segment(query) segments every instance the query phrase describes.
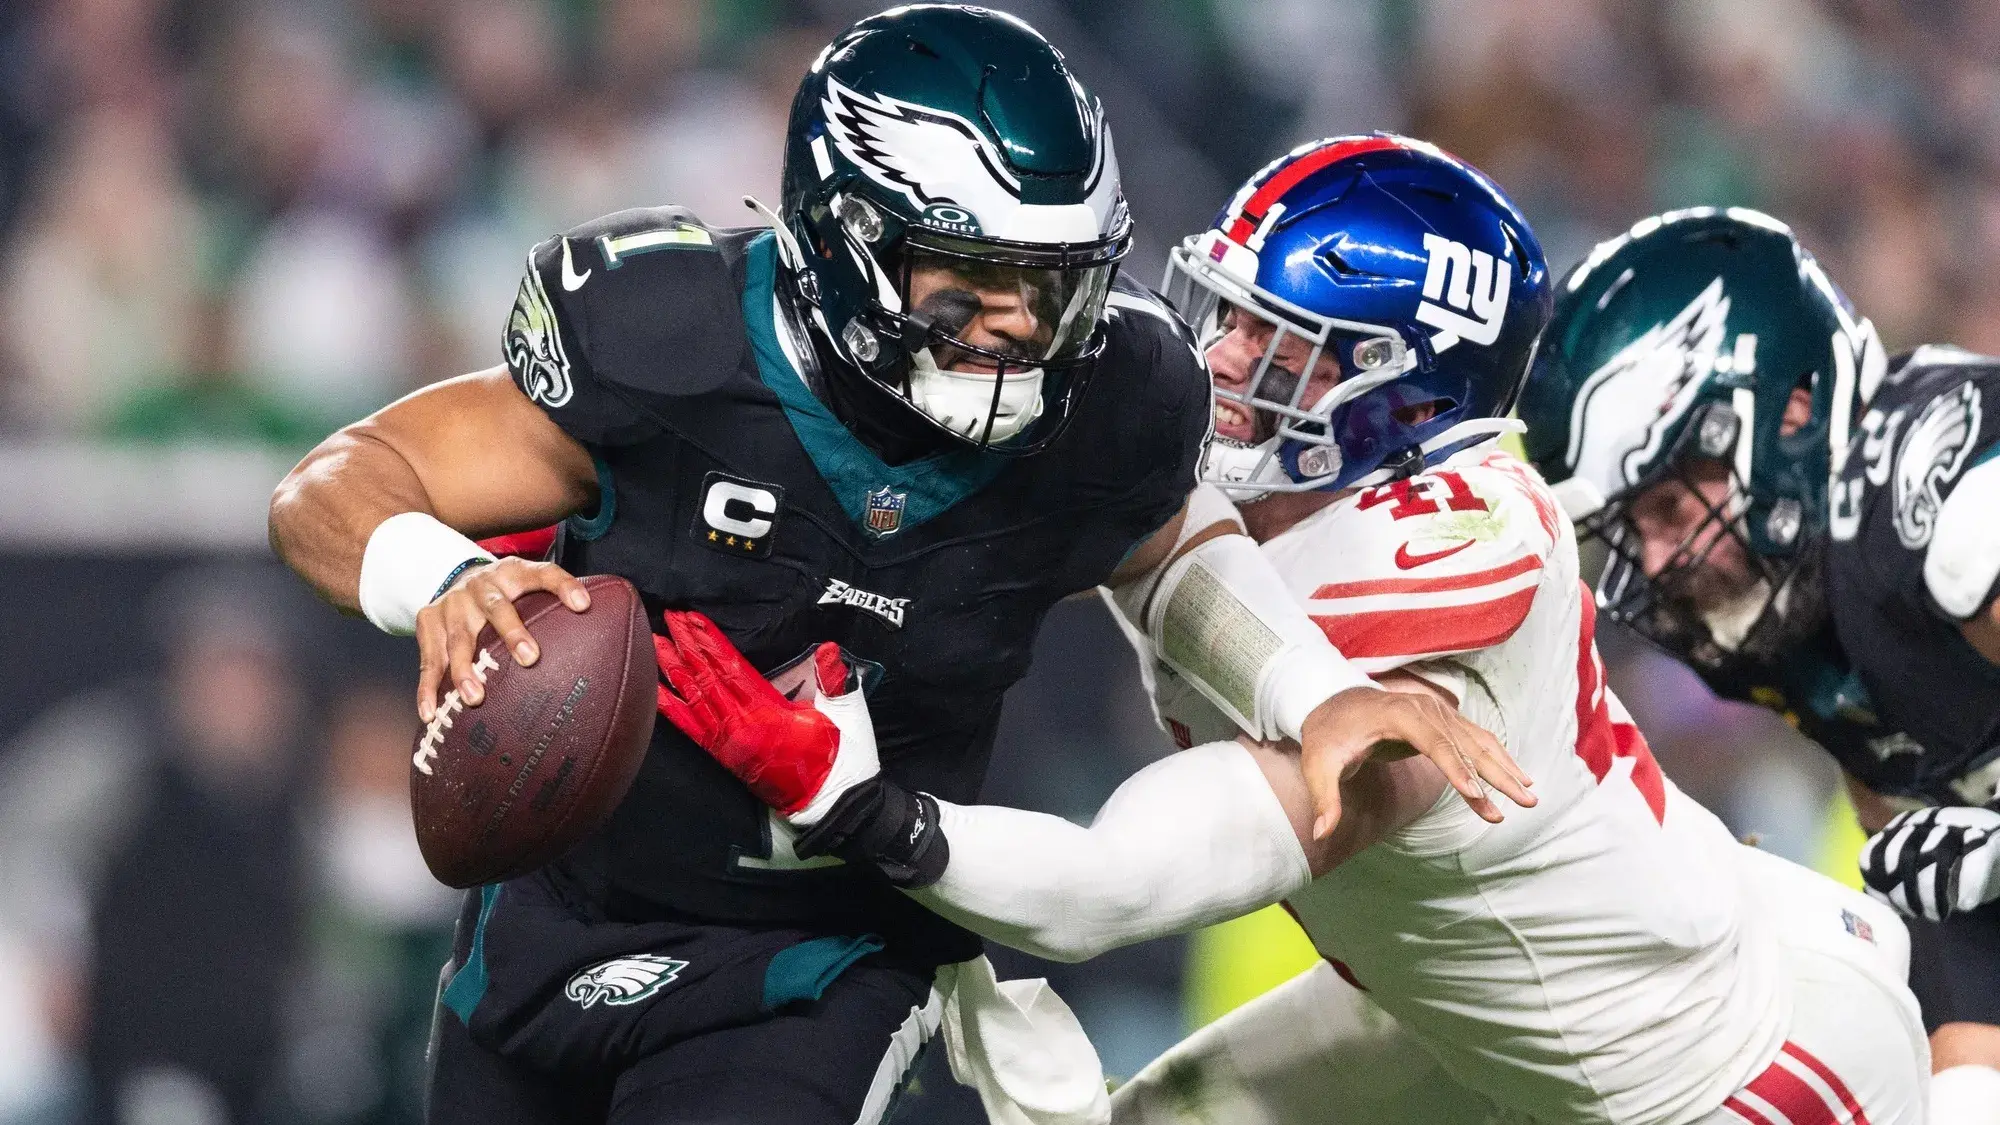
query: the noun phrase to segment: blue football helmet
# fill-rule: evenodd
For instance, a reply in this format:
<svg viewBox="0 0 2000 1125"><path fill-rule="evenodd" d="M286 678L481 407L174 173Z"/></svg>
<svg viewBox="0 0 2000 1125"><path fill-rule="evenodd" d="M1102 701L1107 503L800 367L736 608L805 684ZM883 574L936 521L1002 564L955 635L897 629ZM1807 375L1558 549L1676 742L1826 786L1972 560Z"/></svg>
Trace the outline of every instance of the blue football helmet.
<svg viewBox="0 0 2000 1125"><path fill-rule="evenodd" d="M1217 386L1218 418L1247 412L1253 421L1253 440L1216 436L1203 475L1240 501L1280 491L1335 490L1392 481L1519 426L1506 420L1524 380L1534 343L1551 312L1552 292L1542 249L1523 216L1488 177L1423 141L1379 133L1328 139L1302 146L1267 166L1241 187L1207 233L1189 238L1171 253L1164 289L1209 348L1249 317L1268 340L1249 380L1239 391ZM1338 364L1339 382L1305 402L1322 356ZM1280 353L1305 354L1303 362L1280 362Z"/></svg>

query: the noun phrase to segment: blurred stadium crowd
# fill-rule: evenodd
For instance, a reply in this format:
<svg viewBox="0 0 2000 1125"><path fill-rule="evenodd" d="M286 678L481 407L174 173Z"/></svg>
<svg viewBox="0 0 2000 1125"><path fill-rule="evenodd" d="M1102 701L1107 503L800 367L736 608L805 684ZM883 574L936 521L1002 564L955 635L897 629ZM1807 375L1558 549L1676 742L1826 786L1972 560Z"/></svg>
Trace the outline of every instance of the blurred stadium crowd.
<svg viewBox="0 0 2000 1125"><path fill-rule="evenodd" d="M0 447L263 446L286 455L422 382L493 364L526 247L558 229L623 206L676 201L719 223L755 221L741 195L775 201L785 116L796 79L832 30L875 7L850 0L17 0L0 6ZM360 635L241 557L172 576L63 542L0 559L18 603L4 618L20 679L65 690L0 699L0 1123L415 1122L423 1026L455 899L425 877L408 831L402 759L411 732L404 651ZM1172 240L1202 228L1239 179L1298 140L1383 127L1431 139L1487 170L1524 206L1558 269L1649 211L1694 204L1756 205L1795 225L1895 350L1933 339L2000 352L2000 3L1959 0L1037 0L1007 5L1054 39L1107 104L1142 241L1128 267L1152 281ZM1681 784L1785 853L1808 859L1822 846L1833 771L1767 718L1715 707L1684 677L1627 650L1621 687ZM998 800L1081 815L1160 744L1132 687L1051 675L1070 658L1129 665L1093 606L1064 607L1011 710L991 793ZM1109 1070L1130 1072L1183 1031L1182 943L1166 943L1054 976L1099 1039ZM102 594L132 615L98 620L158 642L138 658L56 612ZM1196 943L1193 1014L1210 1014L1232 991L1212 979L1227 942Z"/></svg>

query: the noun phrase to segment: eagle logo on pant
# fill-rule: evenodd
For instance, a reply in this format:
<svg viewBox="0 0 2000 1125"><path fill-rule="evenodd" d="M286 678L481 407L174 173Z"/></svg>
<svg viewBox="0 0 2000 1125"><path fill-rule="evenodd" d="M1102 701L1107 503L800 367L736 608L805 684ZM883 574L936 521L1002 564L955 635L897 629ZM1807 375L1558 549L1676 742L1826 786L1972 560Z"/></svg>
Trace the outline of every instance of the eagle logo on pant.
<svg viewBox="0 0 2000 1125"><path fill-rule="evenodd" d="M662 955L637 954L606 961L579 971L568 980L564 994L586 1010L601 1002L609 1005L629 1005L647 999L675 980L687 965L686 961Z"/></svg>

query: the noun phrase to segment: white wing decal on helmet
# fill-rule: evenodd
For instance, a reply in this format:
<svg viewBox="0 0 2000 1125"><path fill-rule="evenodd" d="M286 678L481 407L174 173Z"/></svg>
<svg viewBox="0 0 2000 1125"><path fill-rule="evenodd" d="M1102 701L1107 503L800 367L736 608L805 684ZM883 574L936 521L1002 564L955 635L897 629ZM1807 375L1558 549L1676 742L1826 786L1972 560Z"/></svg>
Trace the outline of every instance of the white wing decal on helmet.
<svg viewBox="0 0 2000 1125"><path fill-rule="evenodd" d="M989 217L1018 204L1020 184L986 136L961 116L882 95L869 97L830 79L822 107L828 132L839 151L879 185L907 196L919 211L938 204L956 206Z"/></svg>
<svg viewBox="0 0 2000 1125"><path fill-rule="evenodd" d="M1981 396L1978 386L1969 380L1952 393L1931 400L1907 430L1894 467L1894 522L1901 544L1912 550L1925 547L1931 541L1942 500L1941 489L1959 474L1977 440L1981 417Z"/></svg>
<svg viewBox="0 0 2000 1125"><path fill-rule="evenodd" d="M1636 483L1657 457L1668 430L1685 414L1713 371L1724 344L1724 329L1731 305L1719 276L1671 320L1656 325L1630 342L1583 382L1573 404L1566 462L1609 497Z"/></svg>

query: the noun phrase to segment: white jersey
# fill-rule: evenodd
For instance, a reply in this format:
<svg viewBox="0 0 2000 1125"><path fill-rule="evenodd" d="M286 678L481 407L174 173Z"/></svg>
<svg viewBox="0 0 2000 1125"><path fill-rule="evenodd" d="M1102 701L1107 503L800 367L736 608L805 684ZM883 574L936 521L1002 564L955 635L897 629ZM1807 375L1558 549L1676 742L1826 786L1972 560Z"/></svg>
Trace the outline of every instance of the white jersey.
<svg viewBox="0 0 2000 1125"><path fill-rule="evenodd" d="M1790 988L1775 935L1753 903L1731 833L1666 779L1605 680L1593 638L1594 598L1579 579L1574 532L1538 475L1519 461L1487 445L1411 479L1346 497L1265 544L1266 553L1295 594L1348 658L1370 673L1403 667L1454 691L1467 718L1498 735L1535 782L1536 808L1507 808L1503 824L1485 824L1450 789L1414 823L1342 864L1288 902L1320 952L1422 1042L1455 1080L1509 1110L1540 1120L1677 1124L1703 1118L1774 1059L1790 1026ZM1217 736L1219 715L1169 674L1159 680L1160 717L1185 742Z"/></svg>

